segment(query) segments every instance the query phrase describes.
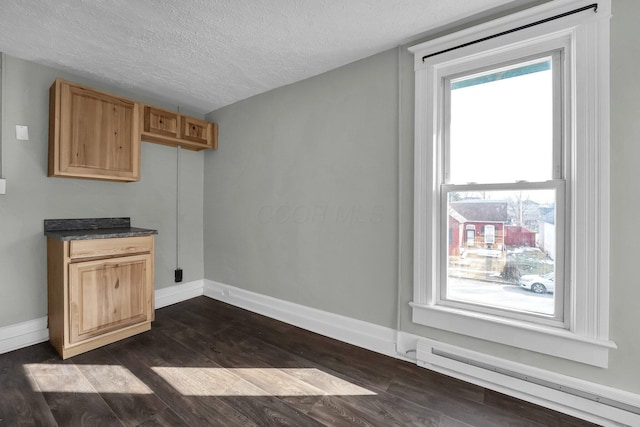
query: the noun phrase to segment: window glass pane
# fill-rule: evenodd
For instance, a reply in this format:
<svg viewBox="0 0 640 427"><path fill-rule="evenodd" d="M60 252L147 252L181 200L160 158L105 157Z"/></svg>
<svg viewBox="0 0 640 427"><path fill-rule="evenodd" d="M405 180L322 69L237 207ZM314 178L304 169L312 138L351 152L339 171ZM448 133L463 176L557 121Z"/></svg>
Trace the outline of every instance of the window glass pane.
<svg viewBox="0 0 640 427"><path fill-rule="evenodd" d="M491 183L525 181L544 181L552 179L553 163L553 85L551 56L450 80L449 95L449 114L448 183Z"/></svg>
<svg viewBox="0 0 640 427"><path fill-rule="evenodd" d="M555 316L555 272L556 268L555 190L544 189L520 191L448 192L448 222L447 279L444 299L475 304L489 307L520 311L547 316Z"/></svg>

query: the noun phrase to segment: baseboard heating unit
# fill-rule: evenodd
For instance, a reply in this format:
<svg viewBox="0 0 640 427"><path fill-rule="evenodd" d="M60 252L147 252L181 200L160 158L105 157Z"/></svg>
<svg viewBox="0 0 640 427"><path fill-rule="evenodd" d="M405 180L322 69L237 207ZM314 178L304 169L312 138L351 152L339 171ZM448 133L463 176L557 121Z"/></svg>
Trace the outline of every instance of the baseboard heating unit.
<svg viewBox="0 0 640 427"><path fill-rule="evenodd" d="M416 355L418 365L480 386L602 425L621 426L640 426L640 396L614 388L578 379L565 375L477 352L448 344L428 339L418 339Z"/></svg>

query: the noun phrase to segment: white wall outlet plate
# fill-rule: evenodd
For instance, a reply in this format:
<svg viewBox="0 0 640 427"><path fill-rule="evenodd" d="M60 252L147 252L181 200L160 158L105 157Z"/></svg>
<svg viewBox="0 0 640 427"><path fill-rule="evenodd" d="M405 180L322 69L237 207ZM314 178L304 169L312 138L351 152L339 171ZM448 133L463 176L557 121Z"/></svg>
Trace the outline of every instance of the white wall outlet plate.
<svg viewBox="0 0 640 427"><path fill-rule="evenodd" d="M6 194L6 179L0 179L0 195L5 194Z"/></svg>
<svg viewBox="0 0 640 427"><path fill-rule="evenodd" d="M18 125L16 125L16 139L18 140L22 140L26 141L29 140L28 130L28 126Z"/></svg>

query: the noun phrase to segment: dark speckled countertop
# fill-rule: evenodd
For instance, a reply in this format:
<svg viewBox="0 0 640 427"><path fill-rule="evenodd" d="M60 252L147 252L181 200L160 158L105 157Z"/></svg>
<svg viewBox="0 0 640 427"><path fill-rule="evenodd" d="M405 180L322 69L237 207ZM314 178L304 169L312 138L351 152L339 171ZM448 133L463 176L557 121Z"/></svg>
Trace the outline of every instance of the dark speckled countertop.
<svg viewBox="0 0 640 427"><path fill-rule="evenodd" d="M157 230L140 228L130 226L130 218L91 218L89 219L48 219L44 220L44 234L48 237L54 238L60 240L84 240L129 237L145 236L158 234Z"/></svg>

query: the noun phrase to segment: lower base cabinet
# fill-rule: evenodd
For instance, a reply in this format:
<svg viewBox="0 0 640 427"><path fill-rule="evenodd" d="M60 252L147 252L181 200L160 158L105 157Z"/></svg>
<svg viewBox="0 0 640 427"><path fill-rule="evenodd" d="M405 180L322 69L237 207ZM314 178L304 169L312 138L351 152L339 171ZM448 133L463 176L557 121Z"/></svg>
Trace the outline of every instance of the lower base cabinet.
<svg viewBox="0 0 640 427"><path fill-rule="evenodd" d="M154 236L146 236L74 241L64 241L47 238L48 262L49 321L50 341L63 359L91 350L150 329L154 316Z"/></svg>

